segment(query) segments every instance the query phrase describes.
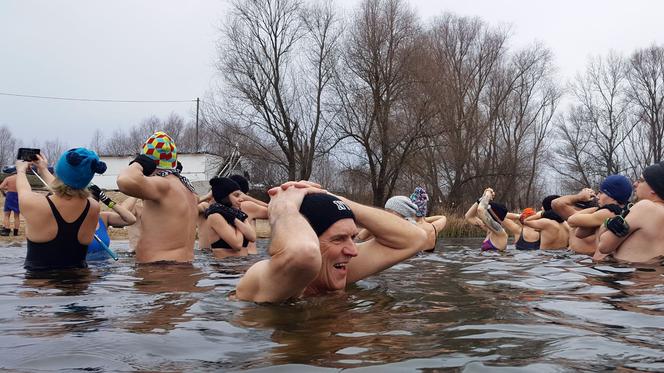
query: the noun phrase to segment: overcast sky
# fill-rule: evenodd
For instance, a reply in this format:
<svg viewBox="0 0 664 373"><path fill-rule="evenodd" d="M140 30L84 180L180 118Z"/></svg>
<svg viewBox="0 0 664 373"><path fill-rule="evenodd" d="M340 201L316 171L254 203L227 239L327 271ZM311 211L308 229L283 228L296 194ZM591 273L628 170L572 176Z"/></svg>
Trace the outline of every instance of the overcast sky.
<svg viewBox="0 0 664 373"><path fill-rule="evenodd" d="M173 111L188 119L195 118L195 103L112 103L61 101L6 96L1 93L94 99L135 100L194 100L205 95L217 78L214 66L219 28L229 4L221 0L122 0L104 1L82 0L0 0L0 126L5 125L26 144L57 138L72 146L88 146L95 128L109 135L117 128L128 128L153 115L164 118ZM480 17L492 25L510 25L513 34L512 43L516 48L539 40L553 51L562 82L584 69L589 56L608 53L611 49L624 54L655 43L664 45L664 28L661 24L664 2L640 0L625 1L575 0L543 1L517 0L410 0L423 21L447 11L462 15ZM359 1L344 0L337 3L343 8L352 9Z"/></svg>

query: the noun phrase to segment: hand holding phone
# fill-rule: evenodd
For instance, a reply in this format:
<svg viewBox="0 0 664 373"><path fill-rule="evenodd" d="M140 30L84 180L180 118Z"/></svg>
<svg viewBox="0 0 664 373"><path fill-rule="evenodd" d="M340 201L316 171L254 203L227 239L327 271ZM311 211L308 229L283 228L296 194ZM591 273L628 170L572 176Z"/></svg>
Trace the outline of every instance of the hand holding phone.
<svg viewBox="0 0 664 373"><path fill-rule="evenodd" d="M29 162L35 161L39 160L38 159L37 155L40 154L40 149L30 148L18 148L17 160L21 160Z"/></svg>

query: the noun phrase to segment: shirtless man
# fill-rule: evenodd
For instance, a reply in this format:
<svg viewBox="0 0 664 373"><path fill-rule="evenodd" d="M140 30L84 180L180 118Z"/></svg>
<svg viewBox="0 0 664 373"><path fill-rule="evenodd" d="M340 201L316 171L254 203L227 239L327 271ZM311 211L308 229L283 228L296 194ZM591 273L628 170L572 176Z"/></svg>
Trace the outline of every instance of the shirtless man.
<svg viewBox="0 0 664 373"><path fill-rule="evenodd" d="M569 228L561 217L553 211L551 207L552 201L560 197L557 195L551 195L544 198L542 202L542 211L525 219L523 224L540 232L540 250L547 250L565 249L568 247L569 233Z"/></svg>
<svg viewBox="0 0 664 373"><path fill-rule="evenodd" d="M272 239L269 249L271 258L252 265L238 283L236 295L238 299L257 302L279 302L304 296L311 296L344 290L347 285L356 282L390 267L413 256L424 247L426 239L424 231L411 224L404 224L402 219L382 210L362 205L341 197L326 194L319 185L308 182L289 182L268 191L271 198L269 205L269 218L272 231ZM357 233L357 223L369 229L376 237L365 242L357 244L353 241Z"/></svg>
<svg viewBox="0 0 664 373"><path fill-rule="evenodd" d="M129 196L143 199L143 207L140 217L140 236L136 248L136 260L140 263L146 263L163 261L172 262L191 262L193 258L193 251L196 233L197 211L197 198L191 185L187 179L180 175L176 168L177 156L176 145L168 135L162 132L157 132L148 138L140 153L118 177L117 182L119 190Z"/></svg>
<svg viewBox="0 0 664 373"><path fill-rule="evenodd" d="M621 175L609 175L600 186L598 195L591 189L585 188L575 195L564 196L553 201L552 206L557 213L566 220L570 228L569 248L578 253L589 255L594 255L595 260L600 260L603 256L596 252L599 238L598 231L606 219L619 215L632 194L632 187L629 179ZM590 207L579 210L578 204L588 203L588 201L597 201L597 207Z"/></svg>
<svg viewBox="0 0 664 373"><path fill-rule="evenodd" d="M17 177L15 173L4 179L0 185L0 189L5 197L3 226L0 232L0 236L9 236L10 232L10 219L12 212L14 216L13 235L18 236L20 224L20 214L16 184Z"/></svg>
<svg viewBox="0 0 664 373"><path fill-rule="evenodd" d="M646 168L641 176L634 184L635 194L638 201L629 209L624 211L621 215L609 219L606 224L606 230L601 230L598 250L603 254L610 254L616 259L629 262L649 262L664 255L664 199L664 161Z"/></svg>
<svg viewBox="0 0 664 373"><path fill-rule="evenodd" d="M517 225L513 222L505 219L508 212L507 207L492 200L495 196L493 189L487 188L480 199L471 206L465 215L465 220L469 223L485 230L487 235L481 246L482 251L490 251L497 250L502 251L506 249L509 232L510 233L514 231L510 224Z"/></svg>

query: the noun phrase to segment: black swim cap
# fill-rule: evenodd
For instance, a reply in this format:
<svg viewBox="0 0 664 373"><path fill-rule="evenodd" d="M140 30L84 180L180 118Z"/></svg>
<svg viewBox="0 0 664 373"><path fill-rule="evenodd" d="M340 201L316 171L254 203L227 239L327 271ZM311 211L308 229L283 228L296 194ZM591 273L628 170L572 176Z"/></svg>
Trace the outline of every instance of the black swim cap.
<svg viewBox="0 0 664 373"><path fill-rule="evenodd" d="M230 179L236 182L239 186L241 191L246 194L249 190L249 184L248 180L244 177L236 174L237 175L233 175L229 176Z"/></svg>
<svg viewBox="0 0 664 373"><path fill-rule="evenodd" d="M491 201L489 206L491 211L493 212L492 216L497 222L502 223L504 220L508 212L508 210L506 206L498 202Z"/></svg>
<svg viewBox="0 0 664 373"><path fill-rule="evenodd" d="M664 162L660 162L649 166L643 171L643 175L644 179L651 188L660 198L664 199Z"/></svg>
<svg viewBox="0 0 664 373"><path fill-rule="evenodd" d="M314 230L319 237L332 225L339 220L349 218L354 220L355 218L351 209L338 198L329 194L317 193L308 194L304 197L299 211L307 219Z"/></svg>
<svg viewBox="0 0 664 373"><path fill-rule="evenodd" d="M552 209L552 201L558 198L560 198L560 195L550 195L546 197L545 197L542 202L542 206L546 212Z"/></svg>
<svg viewBox="0 0 664 373"><path fill-rule="evenodd" d="M215 178L210 179L210 184L212 188L212 193L214 198L216 202L220 202L230 194L236 191L240 190L240 186L234 181L228 178Z"/></svg>

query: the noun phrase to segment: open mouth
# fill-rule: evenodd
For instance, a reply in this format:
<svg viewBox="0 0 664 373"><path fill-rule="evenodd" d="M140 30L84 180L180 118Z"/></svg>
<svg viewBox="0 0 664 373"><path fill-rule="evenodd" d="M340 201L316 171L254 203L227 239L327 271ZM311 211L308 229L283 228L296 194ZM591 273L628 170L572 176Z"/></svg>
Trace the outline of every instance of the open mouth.
<svg viewBox="0 0 664 373"><path fill-rule="evenodd" d="M337 269L345 270L346 268L347 263L337 263L332 266Z"/></svg>

